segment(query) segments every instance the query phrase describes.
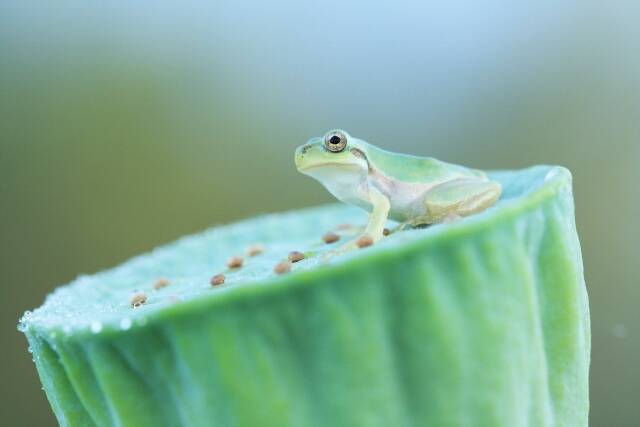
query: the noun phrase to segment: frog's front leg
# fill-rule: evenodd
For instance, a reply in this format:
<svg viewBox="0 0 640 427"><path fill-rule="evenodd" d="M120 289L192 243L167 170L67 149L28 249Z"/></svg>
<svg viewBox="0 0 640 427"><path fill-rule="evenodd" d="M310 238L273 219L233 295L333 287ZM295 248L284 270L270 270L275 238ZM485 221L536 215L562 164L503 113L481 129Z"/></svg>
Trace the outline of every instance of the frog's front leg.
<svg viewBox="0 0 640 427"><path fill-rule="evenodd" d="M347 252L360 247L359 242L362 239L371 239L368 243L375 243L382 239L385 226L387 221L390 208L390 204L389 199L373 186L369 184L368 191L369 200L372 206L372 210L369 217L368 223L363 233L357 238L330 252L326 255L329 257Z"/></svg>
<svg viewBox="0 0 640 427"><path fill-rule="evenodd" d="M371 237L374 243L378 242L383 236L384 229L387 221L390 209L390 200L376 188L370 184L369 189L369 198L372 205L372 211L370 215L368 223L364 232L361 237L365 237L366 236Z"/></svg>

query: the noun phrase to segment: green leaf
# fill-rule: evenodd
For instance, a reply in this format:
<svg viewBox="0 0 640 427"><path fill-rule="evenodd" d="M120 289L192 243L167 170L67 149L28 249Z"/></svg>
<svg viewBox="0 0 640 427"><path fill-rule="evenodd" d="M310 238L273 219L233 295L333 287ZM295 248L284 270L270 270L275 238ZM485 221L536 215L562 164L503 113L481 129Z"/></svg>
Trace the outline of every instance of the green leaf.
<svg viewBox="0 0 640 427"><path fill-rule="evenodd" d="M588 414L589 316L580 249L575 227L570 173L564 168L540 166L520 171L490 173L503 184L503 197L492 209L455 223L393 233L375 246L323 261L323 254L356 234L356 229L343 230L341 242L325 245L320 237L343 222L363 226L367 215L358 209L337 205L261 217L193 235L134 259L115 269L78 279L50 294L42 307L24 315L19 327L27 335L44 388L61 426L97 425L148 426L171 425L208 426L586 426ZM244 254L245 248L259 241L267 250L259 256L246 258L243 268L226 272L227 257ZM275 275L273 267L295 249L308 255L287 274ZM132 309L129 299L134 289L146 293L147 303ZM208 281L216 273L226 273L226 284L213 287ZM169 279L169 286L154 291L153 284L160 276Z"/></svg>

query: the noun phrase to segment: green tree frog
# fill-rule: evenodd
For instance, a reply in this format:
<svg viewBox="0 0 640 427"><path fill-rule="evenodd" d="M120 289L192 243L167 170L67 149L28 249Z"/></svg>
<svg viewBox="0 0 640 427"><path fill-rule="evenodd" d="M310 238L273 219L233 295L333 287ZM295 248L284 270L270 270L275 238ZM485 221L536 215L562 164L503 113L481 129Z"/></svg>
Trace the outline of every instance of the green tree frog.
<svg viewBox="0 0 640 427"><path fill-rule="evenodd" d="M484 172L440 161L434 158L412 156L385 151L352 136L342 130L331 130L321 138L313 138L295 151L295 162L299 171L314 178L324 185L329 192L342 202L356 206L370 212L369 220L363 235L371 238L375 243L381 239L388 218L410 226L448 222L483 211L493 205L501 196L501 185L497 182L490 180Z"/></svg>

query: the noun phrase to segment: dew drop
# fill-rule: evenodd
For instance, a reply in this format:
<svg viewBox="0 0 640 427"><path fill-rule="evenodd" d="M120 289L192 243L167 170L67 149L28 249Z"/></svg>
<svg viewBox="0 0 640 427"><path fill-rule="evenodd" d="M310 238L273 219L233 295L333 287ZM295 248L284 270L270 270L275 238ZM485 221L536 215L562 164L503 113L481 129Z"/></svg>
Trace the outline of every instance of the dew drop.
<svg viewBox="0 0 640 427"><path fill-rule="evenodd" d="M130 329L132 325L132 322L130 318L122 318L120 322L120 328L125 331Z"/></svg>
<svg viewBox="0 0 640 427"><path fill-rule="evenodd" d="M96 334L102 331L102 325L99 321L95 321L91 323L90 328L92 333Z"/></svg>

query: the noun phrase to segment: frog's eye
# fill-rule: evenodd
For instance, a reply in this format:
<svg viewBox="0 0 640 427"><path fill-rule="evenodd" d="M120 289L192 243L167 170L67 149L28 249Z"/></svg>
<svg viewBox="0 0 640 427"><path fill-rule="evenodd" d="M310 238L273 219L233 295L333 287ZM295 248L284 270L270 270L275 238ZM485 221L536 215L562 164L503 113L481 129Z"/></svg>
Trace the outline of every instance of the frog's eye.
<svg viewBox="0 0 640 427"><path fill-rule="evenodd" d="M332 152L341 152L346 148L347 144L347 140L346 135L340 132L332 132L327 134L324 141L326 149Z"/></svg>

